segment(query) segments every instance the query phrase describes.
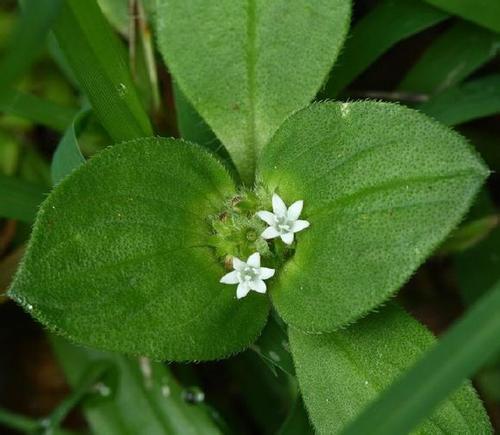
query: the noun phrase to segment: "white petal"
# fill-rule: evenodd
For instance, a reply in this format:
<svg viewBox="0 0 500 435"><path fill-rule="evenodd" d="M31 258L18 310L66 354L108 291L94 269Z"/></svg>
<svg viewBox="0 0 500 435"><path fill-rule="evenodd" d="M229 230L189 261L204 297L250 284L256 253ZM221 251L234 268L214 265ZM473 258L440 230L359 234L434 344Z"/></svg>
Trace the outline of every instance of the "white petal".
<svg viewBox="0 0 500 435"><path fill-rule="evenodd" d="M261 237L263 237L265 239L271 239L279 236L281 234L273 227L268 227L267 229L262 232Z"/></svg>
<svg viewBox="0 0 500 435"><path fill-rule="evenodd" d="M272 213L268 211L260 211L256 213L257 216L269 225L273 225L275 222L275 215Z"/></svg>
<svg viewBox="0 0 500 435"><path fill-rule="evenodd" d="M273 194L272 201L273 210L275 215L280 216L286 216L287 210L287 208L284 202L279 195L275 194Z"/></svg>
<svg viewBox="0 0 500 435"><path fill-rule="evenodd" d="M250 288L247 283L243 284L244 283L240 284L239 284L237 288L237 298L240 299L244 297L249 293L250 289Z"/></svg>
<svg viewBox="0 0 500 435"><path fill-rule="evenodd" d="M271 278L275 273L275 269L263 267L261 267L260 270L260 277L263 281L264 280Z"/></svg>
<svg viewBox="0 0 500 435"><path fill-rule="evenodd" d="M233 267L234 269L239 271L245 267L246 267L246 263L242 261L238 258L237 257L233 257L232 261Z"/></svg>
<svg viewBox="0 0 500 435"><path fill-rule="evenodd" d="M255 291L261 293L266 293L267 287L264 281L262 280L256 280L251 282L250 283L250 288Z"/></svg>
<svg viewBox="0 0 500 435"><path fill-rule="evenodd" d="M291 232L283 234L280 236L282 240L285 244L290 245L292 244L294 239L294 235L293 232Z"/></svg>
<svg viewBox="0 0 500 435"><path fill-rule="evenodd" d="M259 268L260 266L260 254L257 252L249 256L246 263L250 266L255 268Z"/></svg>
<svg viewBox="0 0 500 435"><path fill-rule="evenodd" d="M287 216L289 220L294 221L298 219L302 211L303 206L303 202L304 201L300 200L295 202L288 208Z"/></svg>
<svg viewBox="0 0 500 435"><path fill-rule="evenodd" d="M303 230L304 229L309 227L310 225L310 223L306 220L298 220L294 222L292 226L292 231L295 233Z"/></svg>
<svg viewBox="0 0 500 435"><path fill-rule="evenodd" d="M223 276L220 280L221 283L228 284L239 284L238 273L237 271L232 271Z"/></svg>

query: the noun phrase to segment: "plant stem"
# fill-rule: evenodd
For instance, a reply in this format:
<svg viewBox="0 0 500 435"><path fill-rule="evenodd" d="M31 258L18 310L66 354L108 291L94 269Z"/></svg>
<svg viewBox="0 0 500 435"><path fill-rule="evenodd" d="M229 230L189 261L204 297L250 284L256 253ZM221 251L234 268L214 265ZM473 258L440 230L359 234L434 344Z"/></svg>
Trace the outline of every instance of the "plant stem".
<svg viewBox="0 0 500 435"><path fill-rule="evenodd" d="M30 433L40 428L40 423L37 421L32 419L12 412L2 408L0 408L0 424L15 430L26 433Z"/></svg>

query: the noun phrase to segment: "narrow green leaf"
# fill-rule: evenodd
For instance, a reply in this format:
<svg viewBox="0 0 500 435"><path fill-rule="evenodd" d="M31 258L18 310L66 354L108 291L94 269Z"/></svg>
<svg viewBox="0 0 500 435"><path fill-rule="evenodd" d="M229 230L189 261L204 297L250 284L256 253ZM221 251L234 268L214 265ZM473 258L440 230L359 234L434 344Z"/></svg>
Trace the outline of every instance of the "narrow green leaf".
<svg viewBox="0 0 500 435"><path fill-rule="evenodd" d="M426 114L447 125L453 126L476 119L500 113L500 74L492 75L473 80L452 88L431 98L428 102L422 104L417 108Z"/></svg>
<svg viewBox="0 0 500 435"><path fill-rule="evenodd" d="M36 184L12 177L5 176L0 174L0 217L12 219L17 219L29 223L33 221L38 208L44 198L45 189Z"/></svg>
<svg viewBox="0 0 500 435"><path fill-rule="evenodd" d="M268 299L256 293L243 300L237 300L234 289L218 282L225 273L209 243L211 232L207 217L219 211L227 196L234 193L234 184L222 166L202 148L179 140L150 138L137 140L117 145L96 155L57 185L40 209L26 257L13 283L11 295L44 324L76 341L100 348L170 360L195 360L220 358L244 349L257 337L266 320L268 309Z"/></svg>
<svg viewBox="0 0 500 435"><path fill-rule="evenodd" d="M65 133L57 147L52 160L51 169L51 174L54 185L60 181L73 170L85 162L85 159L82 154L78 142L78 135L83 122L85 121L90 112L87 108L78 113Z"/></svg>
<svg viewBox="0 0 500 435"><path fill-rule="evenodd" d="M95 0L65 0L55 27L55 34L62 50L81 86L91 102L94 112L113 139L118 142L152 134L151 125L140 101L133 83L126 59L126 52L103 15Z"/></svg>
<svg viewBox="0 0 500 435"><path fill-rule="evenodd" d="M460 21L436 39L409 71L399 86L401 90L414 92L433 93L441 92L446 89L459 83L484 64L495 57L500 50L500 35L464 21Z"/></svg>
<svg viewBox="0 0 500 435"><path fill-rule="evenodd" d="M26 71L39 54L44 45L46 37L52 24L58 13L60 8L61 0L35 0L37 1L27 1L22 10L21 16L10 38L4 55L0 62L0 95L16 80Z"/></svg>
<svg viewBox="0 0 500 435"><path fill-rule="evenodd" d="M289 1L285 0L224 0L216 2L173 0L159 0L157 16L157 30L160 49L180 88L226 147L245 182L253 181L256 158L275 131L287 116L306 105L315 95L325 78L341 47L349 24L350 4L349 0L318 0L312 3L306 0Z"/></svg>
<svg viewBox="0 0 500 435"><path fill-rule="evenodd" d="M0 111L12 115L18 116L48 127L58 131L64 131L71 122L76 113L75 109L64 107L38 97L15 90L11 89L3 89L0 93Z"/></svg>
<svg viewBox="0 0 500 435"><path fill-rule="evenodd" d="M433 7L427 5L420 0L385 0L380 2L354 26L348 38L336 64L332 70L324 92L327 97L334 98L344 88L365 70L379 57L398 42L424 30L446 19L448 15Z"/></svg>
<svg viewBox="0 0 500 435"><path fill-rule="evenodd" d="M90 399L83 403L83 411L94 433L101 435L134 435L138 434L157 435L171 434L176 435L196 435L207 434L211 435L220 433L202 406L189 404L183 400L182 389L165 365L145 359L136 360L114 354L100 352L71 345L62 338L52 336L51 341L71 385L75 387L88 365L97 361L106 361L112 364L117 371L117 380L114 386L112 380L104 380L96 385L96 396L100 391L103 396L99 401Z"/></svg>
<svg viewBox="0 0 500 435"><path fill-rule="evenodd" d="M456 15L497 32L500 32L500 2L496 0L426 0L427 2L448 12Z"/></svg>
<svg viewBox="0 0 500 435"><path fill-rule="evenodd" d="M357 420L346 430L345 434L369 433L373 434L406 433L413 429L420 421L434 410L437 405L462 384L465 378L471 376L492 356L500 349L500 282L499 282L482 298L442 337L438 343L403 376L399 379L382 395L359 416ZM473 421L468 421L470 426L467 432L472 434L493 432L484 421L481 426L475 425ZM450 433L459 433L464 431L451 430ZM479 415L475 418L480 421ZM397 408L398 412L393 411Z"/></svg>
<svg viewBox="0 0 500 435"><path fill-rule="evenodd" d="M377 313L371 314L348 328L330 334L310 335L291 329L289 333L292 351L300 386L306 406L316 429L320 434L334 434L342 432L356 416L362 412L368 404L378 397L414 363L422 358L425 351L436 342L428 331L395 304L391 304ZM485 411L469 383L461 377L453 388L446 392L442 399L462 385L460 389L456 391L424 422L415 431L419 434L452 433L485 434L491 430ZM391 407L380 411L379 418L349 433L362 434L406 434L414 426L403 429L384 425L386 421L410 416L406 412L409 404L416 405L415 409L425 406L433 398L423 397L417 406L412 400L416 391L428 388L431 394L435 373L440 372L439 365L433 365L419 375L411 385L406 385L404 393L391 403Z"/></svg>
<svg viewBox="0 0 500 435"><path fill-rule="evenodd" d="M276 190L287 204L300 199L304 200L303 217L310 222L311 227L297 235L297 244L293 258L285 264L273 285L271 296L275 307L286 322L306 331L328 332L357 319L384 301L400 287L460 221L488 172L464 138L416 111L393 104L370 102L349 103L318 103L296 113L283 124L267 147L259 164L259 180L271 190Z"/></svg>

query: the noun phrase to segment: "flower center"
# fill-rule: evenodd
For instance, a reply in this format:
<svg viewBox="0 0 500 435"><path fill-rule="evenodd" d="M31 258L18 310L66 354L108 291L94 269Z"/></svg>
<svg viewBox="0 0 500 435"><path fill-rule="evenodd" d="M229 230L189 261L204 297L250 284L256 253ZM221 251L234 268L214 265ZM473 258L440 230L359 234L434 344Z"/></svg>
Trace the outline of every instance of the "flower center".
<svg viewBox="0 0 500 435"><path fill-rule="evenodd" d="M250 266L246 266L243 270L240 271L240 280L246 282L250 282L256 280L258 277L258 273L257 269Z"/></svg>
<svg viewBox="0 0 500 435"><path fill-rule="evenodd" d="M286 216L277 216L278 217L275 217L276 224L275 222L276 229L282 233L287 233L291 231L291 226Z"/></svg>

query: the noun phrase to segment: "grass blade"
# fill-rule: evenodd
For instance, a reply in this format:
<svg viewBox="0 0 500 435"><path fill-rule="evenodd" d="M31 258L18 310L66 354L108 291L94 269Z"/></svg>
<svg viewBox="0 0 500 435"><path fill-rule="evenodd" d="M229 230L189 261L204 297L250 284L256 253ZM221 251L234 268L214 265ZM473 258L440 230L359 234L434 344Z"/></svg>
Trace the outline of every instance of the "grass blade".
<svg viewBox="0 0 500 435"><path fill-rule="evenodd" d="M495 74L474 80L448 90L431 98L428 102L424 103L418 107L421 111L447 125L453 126L476 119L492 115L500 112L500 74Z"/></svg>
<svg viewBox="0 0 500 435"><path fill-rule="evenodd" d="M324 93L328 98L333 98L344 88L365 70L379 57L398 42L446 19L449 15L424 3L420 0L386 0L380 3L357 23L346 40L343 50L330 74Z"/></svg>
<svg viewBox="0 0 500 435"><path fill-rule="evenodd" d="M0 174L0 217L20 220L29 223L33 221L39 205L44 200L45 189L36 184L31 183L12 177L5 176Z"/></svg>
<svg viewBox="0 0 500 435"><path fill-rule="evenodd" d="M364 433L377 434L408 433L443 400L451 393L460 386L464 379L472 375L493 355L500 349L500 315L500 281L480 301L471 308L461 320L457 322L429 352L374 402L344 431L344 435L351 435Z"/></svg>
<svg viewBox="0 0 500 435"><path fill-rule="evenodd" d="M126 59L126 53L118 38L104 17L95 0L88 0L84 2L77 0L66 0L63 6L55 27L55 34L60 46L81 86L91 102L94 112L114 141L122 141L144 136L152 136L152 130L149 120L135 89Z"/></svg>

